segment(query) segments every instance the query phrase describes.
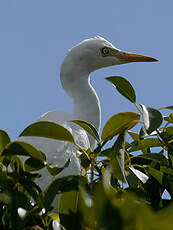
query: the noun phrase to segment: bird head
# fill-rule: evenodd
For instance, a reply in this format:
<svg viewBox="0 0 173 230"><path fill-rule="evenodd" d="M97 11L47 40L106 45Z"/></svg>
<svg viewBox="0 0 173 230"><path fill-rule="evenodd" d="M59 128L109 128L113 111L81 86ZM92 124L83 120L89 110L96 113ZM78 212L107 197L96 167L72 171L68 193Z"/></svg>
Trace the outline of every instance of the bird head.
<svg viewBox="0 0 173 230"><path fill-rule="evenodd" d="M75 46L70 50L67 56L71 57L71 63L74 63L76 66L76 68L84 68L88 70L88 72L93 72L93 71L101 68L110 66L114 65L118 65L133 62L153 62L158 61L154 58L142 55L121 51L121 50L114 47L110 42L103 38L98 36L93 38L87 39Z"/></svg>

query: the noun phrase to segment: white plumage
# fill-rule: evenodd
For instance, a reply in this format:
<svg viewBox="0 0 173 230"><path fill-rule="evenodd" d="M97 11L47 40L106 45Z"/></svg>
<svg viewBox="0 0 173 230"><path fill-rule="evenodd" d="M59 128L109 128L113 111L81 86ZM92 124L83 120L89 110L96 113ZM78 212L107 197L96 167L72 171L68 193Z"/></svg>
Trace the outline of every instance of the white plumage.
<svg viewBox="0 0 173 230"><path fill-rule="evenodd" d="M99 132L101 115L99 98L90 83L90 76L91 72L104 67L132 62L156 61L156 59L141 55L126 53L116 48L108 41L101 37L96 37L85 40L72 48L68 53L62 63L60 75L62 85L64 89L74 102L74 109L72 114L70 115L62 111L56 111L48 112L41 116L37 121L42 121L44 120L57 122L61 124L71 132L75 139L77 144L86 149L90 146L93 150L95 143L94 139L86 133L83 129L76 125L69 122L69 120L75 119L87 121L87 122L92 124ZM23 140L33 145L44 153L46 154L48 163L54 165L63 166L70 157L71 161L69 167L63 170L58 177L66 176L72 174L79 174L81 169L79 160L76 156L77 150L75 146L69 143L46 138L36 137L22 137ZM51 181L51 175L45 169L41 171L43 176L38 180L39 185L44 189Z"/></svg>

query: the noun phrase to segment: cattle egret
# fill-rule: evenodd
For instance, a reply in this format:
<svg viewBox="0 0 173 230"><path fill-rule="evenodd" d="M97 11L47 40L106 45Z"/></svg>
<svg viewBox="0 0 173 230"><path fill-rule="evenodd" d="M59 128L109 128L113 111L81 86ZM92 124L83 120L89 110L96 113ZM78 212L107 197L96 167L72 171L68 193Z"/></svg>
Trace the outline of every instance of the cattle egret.
<svg viewBox="0 0 173 230"><path fill-rule="evenodd" d="M99 131L100 126L101 114L99 98L90 83L90 74L94 71L104 67L123 64L133 62L152 62L157 61L156 59L146 56L124 52L116 48L109 42L105 39L101 37L95 37L83 41L69 50L61 65L60 78L63 87L67 94L70 96L74 103L74 109L71 115L61 111L54 111L48 112L41 116L37 121L51 121L59 123L69 130L72 134L77 144L81 146L81 148L88 149L89 147L94 148L95 143L94 139L90 136L80 127L68 121L71 120L83 120L91 124ZM63 166L70 158L70 163L68 167L63 170L57 177L60 177L79 174L81 169L79 160L76 156L77 148L72 144L63 141L59 141L47 138L37 137L22 137L23 140L31 144L47 155L47 163L54 165ZM51 176L46 169L41 170L42 177L37 181L43 190L51 181Z"/></svg>

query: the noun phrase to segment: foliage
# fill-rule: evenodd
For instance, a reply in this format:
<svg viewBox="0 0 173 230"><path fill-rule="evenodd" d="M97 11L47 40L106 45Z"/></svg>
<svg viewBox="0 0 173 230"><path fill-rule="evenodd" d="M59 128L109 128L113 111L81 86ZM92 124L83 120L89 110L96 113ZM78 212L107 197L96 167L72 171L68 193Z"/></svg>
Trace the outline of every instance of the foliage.
<svg viewBox="0 0 173 230"><path fill-rule="evenodd" d="M125 112L116 114L107 121L100 136L92 125L84 121L75 120L71 121L84 128L96 141L97 145L94 151L82 149L78 146L70 132L62 126L52 122L37 122L29 126L22 132L21 136L39 136L68 141L76 146L81 153L80 158L82 170L81 175L70 175L66 177L55 179L55 176L70 165L68 160L63 167L53 166L49 165L46 161L46 155L31 145L22 141L11 141L6 131L0 130L0 229L59 229L76 230L80 229L87 230L108 230L112 229L125 230L154 230L171 229L173 214L173 206L172 202L173 190L173 112L164 117L159 110L172 110L173 106L169 106L158 109L152 108L145 105L140 105L142 109L137 105L135 91L130 83L122 77L114 76L107 78L123 96L136 106L138 112ZM52 180L45 190L41 190L35 180L40 176L38 171L46 167L48 171L52 176ZM51 205L57 193L61 195L59 201L59 206L57 212L54 212ZM170 198L162 196L165 190L169 194ZM20 158L22 155L27 157L24 163Z"/></svg>

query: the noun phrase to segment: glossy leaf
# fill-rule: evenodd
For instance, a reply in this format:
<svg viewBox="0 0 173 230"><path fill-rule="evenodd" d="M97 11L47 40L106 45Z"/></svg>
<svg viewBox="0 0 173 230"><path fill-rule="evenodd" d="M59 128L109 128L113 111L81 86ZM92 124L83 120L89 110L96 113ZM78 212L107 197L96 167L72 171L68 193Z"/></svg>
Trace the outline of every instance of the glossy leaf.
<svg viewBox="0 0 173 230"><path fill-rule="evenodd" d="M72 122L78 125L84 129L86 131L96 140L98 141L96 142L100 142L100 138L98 133L94 126L91 124L85 121L79 120L73 120L70 122Z"/></svg>
<svg viewBox="0 0 173 230"><path fill-rule="evenodd" d="M68 159L66 163L65 163L63 167L61 167L61 168L56 165L52 166L48 164L46 165L47 169L52 176L56 176L57 175L64 169L68 167L70 163L70 159Z"/></svg>
<svg viewBox="0 0 173 230"><path fill-rule="evenodd" d="M125 113L120 113L116 114L113 116L108 120L103 128L102 134L101 137L102 141L106 141L112 139L115 135L119 134L125 129L130 129L136 125L139 122L140 116L139 114L131 112L123 112Z"/></svg>
<svg viewBox="0 0 173 230"><path fill-rule="evenodd" d="M150 134L154 131L158 129L156 128L159 128L163 121L163 117L159 110L153 109L155 108L148 107L144 105L141 105L143 112L143 116L144 126L146 130L147 134Z"/></svg>
<svg viewBox="0 0 173 230"><path fill-rule="evenodd" d="M122 132L123 133L119 135L112 149L113 150L110 163L111 163L111 165L112 171L115 177L125 183L126 182L124 168L124 160L125 142L126 130Z"/></svg>
<svg viewBox="0 0 173 230"><path fill-rule="evenodd" d="M6 134L8 133L3 130L0 130L0 153L4 150L5 146L10 142L10 138L8 134Z"/></svg>
<svg viewBox="0 0 173 230"><path fill-rule="evenodd" d="M53 122L44 121L40 121L35 123L34 123L27 127L20 135L21 136L37 136L41 137L50 138L58 140L66 141L70 142L74 144L75 142L75 141L71 133L65 128L57 123Z"/></svg>
<svg viewBox="0 0 173 230"><path fill-rule="evenodd" d="M110 81L121 94L133 103L137 102L136 101L136 97L135 90L134 91L133 87L128 80L120 76L113 76L111 77L107 77L106 80Z"/></svg>
<svg viewBox="0 0 173 230"><path fill-rule="evenodd" d="M30 157L35 158L43 162L45 159L45 157L40 151L30 144L23 141L15 141L10 143L5 147L5 148L2 154L3 155L17 155L32 156Z"/></svg>

